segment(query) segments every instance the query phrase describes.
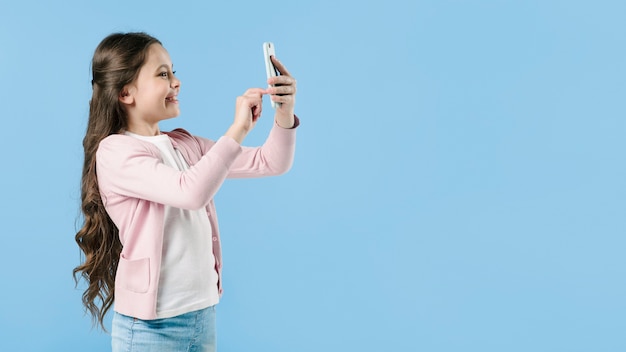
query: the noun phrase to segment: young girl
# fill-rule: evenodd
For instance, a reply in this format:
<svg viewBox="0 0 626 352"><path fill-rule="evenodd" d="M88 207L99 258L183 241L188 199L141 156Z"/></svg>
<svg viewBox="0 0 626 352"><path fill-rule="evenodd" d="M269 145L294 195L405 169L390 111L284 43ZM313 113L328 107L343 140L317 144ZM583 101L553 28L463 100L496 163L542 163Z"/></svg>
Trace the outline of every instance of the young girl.
<svg viewBox="0 0 626 352"><path fill-rule="evenodd" d="M85 256L85 262L74 269L74 277L82 276L89 284L83 295L83 303L103 329L103 319L113 304L112 343L113 351L215 351L215 307L222 293L220 236L213 198L226 177L255 177L283 174L291 168L295 145L295 128L299 123L294 114L296 83L284 66L273 57L274 62L281 75L268 80L269 89L252 88L236 99L234 122L222 137L214 141L191 135L182 129L161 133L158 122L178 116L180 83L176 76L168 53L158 40L144 33L121 33L108 36L97 47L92 61L93 89L87 130L83 143L85 156L82 177L81 194L84 223L75 239ZM273 101L281 103L275 113L275 122L263 147L251 148L239 146L244 138L253 128L262 111L262 96L269 93Z"/></svg>

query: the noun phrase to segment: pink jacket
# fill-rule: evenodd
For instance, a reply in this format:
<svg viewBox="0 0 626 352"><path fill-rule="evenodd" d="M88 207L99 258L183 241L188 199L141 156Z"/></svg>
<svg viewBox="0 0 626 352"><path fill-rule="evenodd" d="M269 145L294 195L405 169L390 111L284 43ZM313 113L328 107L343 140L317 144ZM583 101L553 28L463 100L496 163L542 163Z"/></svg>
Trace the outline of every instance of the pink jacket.
<svg viewBox="0 0 626 352"><path fill-rule="evenodd" d="M157 294L160 270L163 238L164 204L185 209L206 208L212 226L216 267L220 279L218 283L220 296L222 292L221 278L222 260L218 223L213 198L226 177L255 177L277 175L287 172L292 165L295 148L296 129L284 129L274 124L264 145L256 148L242 147L230 137L221 137L217 142L190 135L186 130L178 129L167 133L176 149L180 150L190 168L182 173L163 164L159 151L155 145L121 134L115 134L107 137L100 144L96 154L98 183L102 199L107 212L118 228L123 247L116 275L115 288L115 312L142 319L155 319Z"/></svg>

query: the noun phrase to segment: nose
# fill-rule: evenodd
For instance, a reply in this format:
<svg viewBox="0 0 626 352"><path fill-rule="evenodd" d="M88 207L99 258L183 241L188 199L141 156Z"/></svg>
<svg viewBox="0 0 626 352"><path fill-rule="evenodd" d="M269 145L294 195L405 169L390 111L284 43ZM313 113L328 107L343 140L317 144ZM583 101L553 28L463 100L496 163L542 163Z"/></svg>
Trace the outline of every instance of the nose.
<svg viewBox="0 0 626 352"><path fill-rule="evenodd" d="M177 78L175 74L172 73L171 77L172 77L171 81L170 82L170 86L175 89L180 88L181 84L181 81Z"/></svg>

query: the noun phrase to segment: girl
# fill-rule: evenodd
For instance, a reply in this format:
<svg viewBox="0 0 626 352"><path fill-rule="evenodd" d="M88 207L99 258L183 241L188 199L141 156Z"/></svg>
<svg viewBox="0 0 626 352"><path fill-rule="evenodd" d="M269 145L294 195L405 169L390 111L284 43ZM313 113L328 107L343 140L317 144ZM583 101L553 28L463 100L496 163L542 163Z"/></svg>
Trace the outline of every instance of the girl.
<svg viewBox="0 0 626 352"><path fill-rule="evenodd" d="M252 88L236 99L234 122L222 137L215 141L193 136L181 128L167 133L159 130L159 121L179 116L178 95L181 83L176 76L168 53L158 40L144 33L117 33L107 37L96 48L92 62L93 88L87 131L83 141L85 155L82 175L81 196L84 222L75 239L85 256L85 262L74 269L74 277L82 276L89 284L83 295L83 303L102 328L105 315L115 301L112 328L112 351L215 351L215 307L222 293L220 236L213 197L226 177L255 177L283 174L291 168L295 145L295 128L299 123L294 114L296 83L284 66L273 57L274 62L281 75L268 80L269 89ZM253 128L262 111L262 97L269 93L273 101L281 103L275 114L275 123L264 145L256 148L241 147L240 143Z"/></svg>

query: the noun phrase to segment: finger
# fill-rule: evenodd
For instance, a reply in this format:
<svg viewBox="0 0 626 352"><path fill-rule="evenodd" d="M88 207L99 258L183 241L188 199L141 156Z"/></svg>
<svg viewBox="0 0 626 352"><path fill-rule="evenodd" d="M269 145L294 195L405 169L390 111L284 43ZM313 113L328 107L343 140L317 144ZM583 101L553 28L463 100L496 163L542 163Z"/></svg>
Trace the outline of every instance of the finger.
<svg viewBox="0 0 626 352"><path fill-rule="evenodd" d="M269 94L268 93L266 89L258 88L250 88L245 91L243 95L246 96L256 96L261 97L265 94Z"/></svg>
<svg viewBox="0 0 626 352"><path fill-rule="evenodd" d="M274 65L279 72L282 76L291 76L291 75L284 65L273 55L270 57Z"/></svg>
<svg viewBox="0 0 626 352"><path fill-rule="evenodd" d="M253 115L258 115L256 116L257 118L259 114L260 116L260 110L262 106L262 99L260 98L256 98L256 97L252 99L247 99L245 103L248 107L252 111Z"/></svg>
<svg viewBox="0 0 626 352"><path fill-rule="evenodd" d="M251 108L252 116L252 121L255 122L256 122L261 115L262 111L262 105L260 104L258 105L256 105Z"/></svg>
<svg viewBox="0 0 626 352"><path fill-rule="evenodd" d="M256 121L260 116L262 111L262 97L255 94L251 95L244 95L237 97L237 103L238 109L242 109L243 112L246 108L250 111L250 115L252 119L252 121Z"/></svg>
<svg viewBox="0 0 626 352"><path fill-rule="evenodd" d="M241 100L240 101L242 105L242 108L246 108L249 109L253 121L256 121L260 115L262 110L262 98L258 97L246 96L240 96Z"/></svg>
<svg viewBox="0 0 626 352"><path fill-rule="evenodd" d="M295 96L293 95L271 95L271 97L270 97L272 101L283 104L293 104L295 101Z"/></svg>
<svg viewBox="0 0 626 352"><path fill-rule="evenodd" d="M268 84L273 85L280 85L278 86L290 85L295 86L297 82L296 83L296 79L290 76L274 76L276 77L271 77L267 80Z"/></svg>
<svg viewBox="0 0 626 352"><path fill-rule="evenodd" d="M278 85L280 86L270 87L267 89L267 93L273 95L284 95L295 94L296 92L296 87L292 85Z"/></svg>
<svg viewBox="0 0 626 352"><path fill-rule="evenodd" d="M251 107L255 105L260 104L261 101L262 103L262 96L261 94L253 93L244 93L244 94L238 97L238 99L241 103ZM263 90L264 94L268 94L267 90Z"/></svg>

